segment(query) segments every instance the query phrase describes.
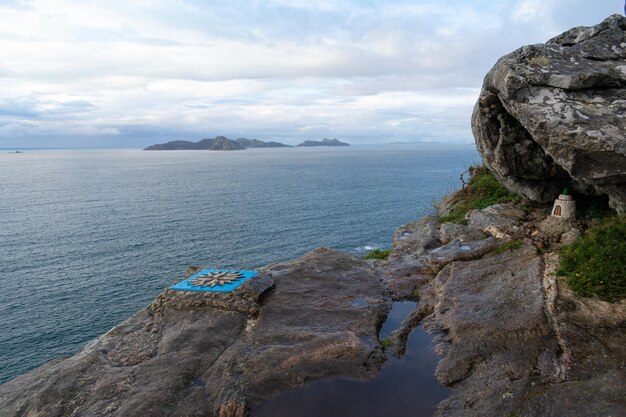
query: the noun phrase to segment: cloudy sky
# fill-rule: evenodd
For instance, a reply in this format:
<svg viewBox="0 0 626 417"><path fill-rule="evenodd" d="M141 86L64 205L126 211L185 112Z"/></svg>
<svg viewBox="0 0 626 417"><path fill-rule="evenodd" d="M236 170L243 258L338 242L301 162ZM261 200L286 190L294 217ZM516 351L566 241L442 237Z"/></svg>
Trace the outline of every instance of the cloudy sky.
<svg viewBox="0 0 626 417"><path fill-rule="evenodd" d="M525 44L542 42L573 26L596 24L608 15L623 12L623 0L270 0L124 0L0 0L0 147L139 146L171 139L197 139L219 135L276 140L294 144L304 139L336 137L355 143L409 141L472 142L468 118L485 74L499 57Z"/></svg>

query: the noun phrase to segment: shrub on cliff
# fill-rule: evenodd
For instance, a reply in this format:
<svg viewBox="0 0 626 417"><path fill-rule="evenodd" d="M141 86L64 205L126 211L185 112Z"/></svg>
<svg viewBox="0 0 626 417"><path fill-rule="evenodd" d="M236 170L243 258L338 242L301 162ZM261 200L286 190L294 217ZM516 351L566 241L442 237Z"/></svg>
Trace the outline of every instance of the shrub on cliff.
<svg viewBox="0 0 626 417"><path fill-rule="evenodd" d="M390 249L384 250L378 249L374 249L364 256L363 255L363 259L375 259L386 260L389 256L391 252L391 250Z"/></svg>
<svg viewBox="0 0 626 417"><path fill-rule="evenodd" d="M473 209L482 209L492 205L501 203L518 202L520 197L506 189L483 164L478 166L471 166L469 169L470 178L466 187L458 192L454 203L449 215L440 217L440 222L464 223L466 214Z"/></svg>
<svg viewBox="0 0 626 417"><path fill-rule="evenodd" d="M560 267L557 274L567 277L568 285L579 295L589 297L596 297L609 301L616 301L626 297L626 218L612 217L597 222L590 227L583 236L562 250Z"/></svg>

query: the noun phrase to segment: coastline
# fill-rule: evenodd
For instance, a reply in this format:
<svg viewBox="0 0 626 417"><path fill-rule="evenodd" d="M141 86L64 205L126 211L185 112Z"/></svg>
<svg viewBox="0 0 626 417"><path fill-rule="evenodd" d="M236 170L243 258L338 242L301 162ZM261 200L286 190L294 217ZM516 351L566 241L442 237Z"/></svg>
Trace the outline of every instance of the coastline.
<svg viewBox="0 0 626 417"><path fill-rule="evenodd" d="M470 212L468 225L440 224L437 216L427 216L399 228L394 235L394 245L388 261L367 261L323 247L293 260L260 268L260 275L230 294L164 291L153 303L94 341L71 358L52 362L0 386L0 409L11 415L27 401L31 410L57 409L81 415L158 415L165 409L194 415L241 416L281 392L321 378L339 376L368 379L374 377L385 363L385 352L402 356L412 329L421 324L436 337L441 358L436 374L438 381L454 389L453 395L439 404L438 415L505 415L525 409L542 409L542 415L559 415L566 403L569 415L586 415L593 410L616 411L624 404L615 399L620 387L591 389L597 382L620 377L620 351L591 349L582 335L594 334L603 346L619 346L624 336L619 330L626 304L579 299L559 280L552 279L554 253L539 254L530 237L548 218L543 207L523 211L520 205L501 204ZM417 286L421 297L414 312L391 337L391 345L385 347L377 334L393 301L413 298ZM523 242L519 247L498 253L497 248L516 238ZM559 240L563 229L543 231ZM365 306L350 302L356 298L367 300ZM196 359L199 352L210 353L206 360ZM213 392L208 403L200 392ZM602 358L603 367L590 358ZM125 390L112 389L122 383ZM586 359L580 361L581 348Z"/></svg>

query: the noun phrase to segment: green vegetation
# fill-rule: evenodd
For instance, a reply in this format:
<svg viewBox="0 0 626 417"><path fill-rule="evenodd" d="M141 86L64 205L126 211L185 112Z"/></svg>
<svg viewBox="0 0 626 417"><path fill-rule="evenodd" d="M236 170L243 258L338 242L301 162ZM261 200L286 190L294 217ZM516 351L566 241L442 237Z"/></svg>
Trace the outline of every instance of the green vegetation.
<svg viewBox="0 0 626 417"><path fill-rule="evenodd" d="M419 301L420 297L420 288L416 286L413 291L411 295L412 297L415 301Z"/></svg>
<svg viewBox="0 0 626 417"><path fill-rule="evenodd" d="M599 199L595 199L584 209L584 213L583 217L587 220L593 220L602 219L615 214L615 213L608 205L608 203Z"/></svg>
<svg viewBox="0 0 626 417"><path fill-rule="evenodd" d="M375 259L386 260L389 256L391 252L391 249L382 250L380 249L374 249L364 256L363 255L363 259Z"/></svg>
<svg viewBox="0 0 626 417"><path fill-rule="evenodd" d="M439 217L440 222L465 223L465 217L468 212L473 209L482 209L495 204L513 202L518 202L520 197L506 189L483 164L478 166L473 166L469 168L470 178L468 182L467 187L457 193L457 199L449 215Z"/></svg>
<svg viewBox="0 0 626 417"><path fill-rule="evenodd" d="M392 345L392 341L390 337L388 337L381 340L381 343L383 347L388 347Z"/></svg>
<svg viewBox="0 0 626 417"><path fill-rule="evenodd" d="M501 244L494 249L495 254L501 254L509 250L513 250L518 249L523 246L523 242L519 240L512 240Z"/></svg>
<svg viewBox="0 0 626 417"><path fill-rule="evenodd" d="M594 297L613 302L626 297L626 219L615 216L595 221L583 235L570 245L562 249L560 267L556 274L567 277L567 284L579 295L589 297Z"/></svg>

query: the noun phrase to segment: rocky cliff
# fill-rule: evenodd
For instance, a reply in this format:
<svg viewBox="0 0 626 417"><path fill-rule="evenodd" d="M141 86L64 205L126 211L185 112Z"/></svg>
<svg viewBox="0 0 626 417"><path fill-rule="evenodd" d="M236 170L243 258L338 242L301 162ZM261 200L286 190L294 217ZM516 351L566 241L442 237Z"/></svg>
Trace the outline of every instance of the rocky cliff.
<svg viewBox="0 0 626 417"><path fill-rule="evenodd" d="M242 416L265 399L310 380L333 375L362 378L374 375L384 361L378 331L391 305L376 270L363 260L331 250L321 248L293 261L268 266L258 275L230 293L174 291L166 290L150 305L86 346L82 351L72 357L50 363L0 386L0 416L120 416L212 416L229 417Z"/></svg>
<svg viewBox="0 0 626 417"><path fill-rule="evenodd" d="M559 248L583 227L580 222L563 221L549 216L549 207L531 209L513 204L500 204L469 212L466 224L438 223L435 217L427 217L402 227L394 235L394 248L387 262L379 265L385 274L385 281L396 297L406 296L408 289L415 285L420 288L421 300L416 310L395 335L396 349L401 354L411 329L420 323L436 335L442 359L436 372L439 382L454 388L454 394L439 405L437 416L582 416L614 416L623 414L626 404L619 381L625 381L626 300L614 303L576 296L568 287L564 279L554 274L559 260ZM538 249L544 242L549 242L550 250Z"/></svg>
<svg viewBox="0 0 626 417"><path fill-rule="evenodd" d="M486 76L482 90L473 112L472 127L478 148L486 164L508 188L534 201L548 203L565 187L585 195L608 196L611 207L624 214L626 205L626 17L613 15L597 26L574 28L542 44L525 46L501 58Z"/></svg>
<svg viewBox="0 0 626 417"><path fill-rule="evenodd" d="M468 211L461 224L441 222L451 205L461 204L468 194L466 189L444 199L437 216L428 216L400 227L393 235L393 247L387 260L367 261L328 249L318 249L298 259L268 266L230 294L164 291L153 303L67 359L58 359L0 386L0 416L191 416L242 417L269 398L310 381L336 375L361 379L373 377L385 362L385 351L402 356L411 330L421 324L436 336L441 359L435 376L455 392L438 406L437 416L600 417L623 415L626 405L622 384L626 379L626 300L611 302L577 296L556 273L560 248L584 232L586 221L550 218L550 206L506 203ZM623 37L624 19L615 15L595 28L575 28L545 45L524 48L502 59L488 76L472 122L484 160L506 185L533 200L548 201L564 184L586 193L606 194L615 208L623 207L623 115L612 112L624 106L622 82L615 70L614 57L624 52L607 40ZM393 301L405 299L422 294L414 312L383 346L378 333ZM601 122L603 114L617 129ZM573 78L563 78L568 64Z"/></svg>
<svg viewBox="0 0 626 417"><path fill-rule="evenodd" d="M268 399L313 380L335 376L369 379L385 364L385 354L403 355L409 334L419 323L435 335L441 359L436 374L438 380L455 391L438 406L437 416L500 416L585 417L619 415L626 409L623 386L626 358L626 300L614 303L577 297L555 273L559 247L583 224L551 218L547 207L523 208L513 204L500 204L469 212L467 224L440 223L436 216L429 216L403 226L394 233L393 248L388 259L367 261L329 249L318 249L298 259L261 268L261 273L230 293L205 293L165 290L153 303L67 359L56 360L0 386L0 416L191 416L242 417ZM378 333L393 300L412 298L418 288L421 298L414 313L393 333L391 346L380 340ZM537 250L539 241L550 242L550 250Z"/></svg>

